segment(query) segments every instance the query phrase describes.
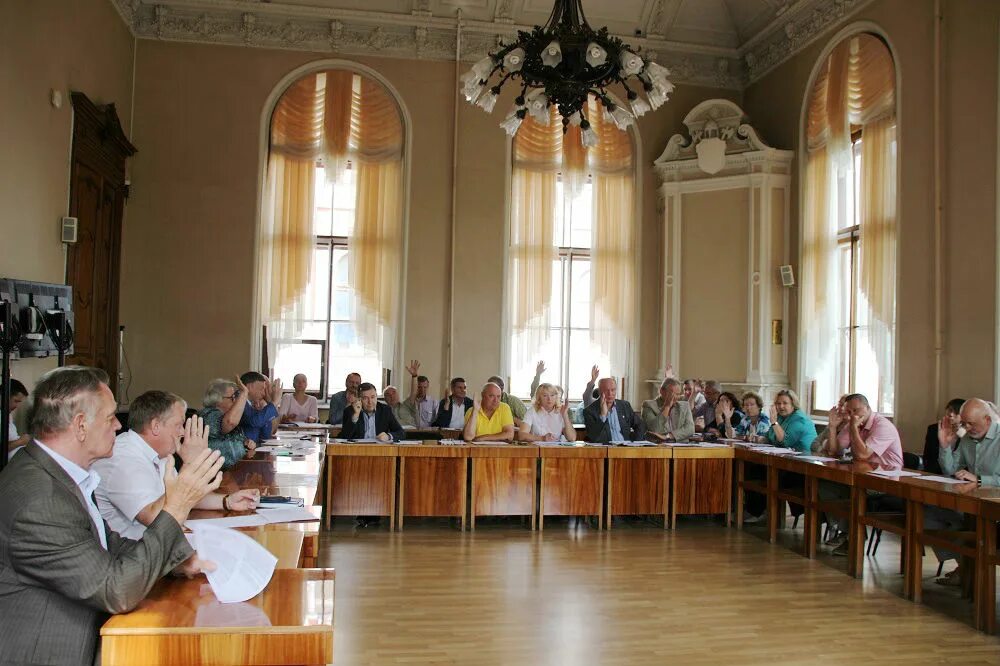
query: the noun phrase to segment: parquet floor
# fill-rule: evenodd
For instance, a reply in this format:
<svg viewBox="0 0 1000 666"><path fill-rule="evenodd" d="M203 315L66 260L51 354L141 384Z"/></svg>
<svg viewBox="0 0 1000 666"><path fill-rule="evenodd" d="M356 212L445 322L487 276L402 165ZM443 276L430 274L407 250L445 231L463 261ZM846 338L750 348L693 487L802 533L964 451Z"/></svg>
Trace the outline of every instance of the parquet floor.
<svg viewBox="0 0 1000 666"><path fill-rule="evenodd" d="M971 605L955 591L932 583L936 562L929 552L925 560L926 605L916 605L899 597L898 544L887 534L876 557L868 560L863 581L846 577L844 560L822 557L810 562L782 545L769 545L758 530L737 531L706 520L684 520L674 532L646 523L617 523L609 534L565 518L548 523L543 534L533 533L511 520L478 525L475 533L461 533L444 521L414 521L400 534L381 529L355 530L344 521L322 537L319 565L336 567L335 662L339 666L413 664L635 665L654 664L1000 664L1000 638L983 635L970 627ZM782 537L792 542L802 534L788 530Z"/></svg>

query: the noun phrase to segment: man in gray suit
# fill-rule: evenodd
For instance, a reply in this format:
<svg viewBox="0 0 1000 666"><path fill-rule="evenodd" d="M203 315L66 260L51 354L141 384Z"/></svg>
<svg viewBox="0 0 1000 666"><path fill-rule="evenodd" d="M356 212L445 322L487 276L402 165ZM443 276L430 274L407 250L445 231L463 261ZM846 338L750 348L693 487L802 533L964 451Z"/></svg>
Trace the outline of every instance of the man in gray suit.
<svg viewBox="0 0 1000 666"><path fill-rule="evenodd" d="M616 399L617 383L614 378L602 378L598 384L600 395L599 399L584 409L584 420L587 439L592 442L605 443L628 441L641 441L645 437L646 427L627 401Z"/></svg>
<svg viewBox="0 0 1000 666"><path fill-rule="evenodd" d="M191 507L221 482L219 453L205 449L178 474L167 477L164 506L139 541L125 539L107 528L92 497L100 476L90 468L95 461L111 455L117 427L116 404L103 371L80 367L65 367L47 373L36 386L28 414L35 437L0 475L0 664L58 664L91 665L98 657L99 628L109 613L126 612L136 607L160 577L172 571L190 575L213 565L197 560L181 529Z"/></svg>

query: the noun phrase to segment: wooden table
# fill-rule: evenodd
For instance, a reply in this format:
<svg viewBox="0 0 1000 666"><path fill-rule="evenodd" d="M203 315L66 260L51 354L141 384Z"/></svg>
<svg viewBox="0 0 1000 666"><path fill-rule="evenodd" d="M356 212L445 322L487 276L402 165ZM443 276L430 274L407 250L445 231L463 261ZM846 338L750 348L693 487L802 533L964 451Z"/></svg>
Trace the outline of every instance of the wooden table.
<svg viewBox="0 0 1000 666"><path fill-rule="evenodd" d="M244 664L248 665L329 664L333 662L334 569L277 569L263 593L245 603L220 604L200 576L192 579L166 578L156 585L146 599L133 612L112 616L101 628L103 666L218 665Z"/></svg>
<svg viewBox="0 0 1000 666"><path fill-rule="evenodd" d="M399 458L399 481L398 530L403 528L404 516L443 516L460 517L463 531L466 525L468 465L469 449L464 445L439 445L435 442L427 442L426 445L401 445L397 447Z"/></svg>
<svg viewBox="0 0 1000 666"><path fill-rule="evenodd" d="M482 445L472 444L467 448L471 462L471 528L475 529L476 516L530 516L532 531L536 526L536 511L539 447L534 445Z"/></svg>
<svg viewBox="0 0 1000 666"><path fill-rule="evenodd" d="M734 449L728 446L707 448L691 446L673 446L673 480L671 496L671 527L675 527L677 515L704 514L726 514L726 523L730 525L732 492L732 460L734 456Z"/></svg>
<svg viewBox="0 0 1000 666"><path fill-rule="evenodd" d="M979 566L978 575L982 592L982 629L991 634L996 633L996 567L1000 565L997 549L997 538L1000 527L1000 489L990 488L977 491L981 499L979 519L983 524L981 528L977 528L977 533L981 535Z"/></svg>
<svg viewBox="0 0 1000 666"><path fill-rule="evenodd" d="M539 446L539 455L541 459L541 475L538 529L544 529L544 517L548 515L572 515L597 516L599 529L603 528L604 501L604 482L605 462L608 447L565 446L553 444Z"/></svg>
<svg viewBox="0 0 1000 666"><path fill-rule="evenodd" d="M325 529L330 529L333 516L388 516L391 530L395 524L396 510L395 492L396 482L398 446L394 444L352 444L334 443L326 445L326 497L324 523Z"/></svg>
<svg viewBox="0 0 1000 666"><path fill-rule="evenodd" d="M611 529L613 515L662 515L665 529L670 526L670 462L673 456L674 449L668 446L649 447L612 447L607 450L608 466L606 526Z"/></svg>

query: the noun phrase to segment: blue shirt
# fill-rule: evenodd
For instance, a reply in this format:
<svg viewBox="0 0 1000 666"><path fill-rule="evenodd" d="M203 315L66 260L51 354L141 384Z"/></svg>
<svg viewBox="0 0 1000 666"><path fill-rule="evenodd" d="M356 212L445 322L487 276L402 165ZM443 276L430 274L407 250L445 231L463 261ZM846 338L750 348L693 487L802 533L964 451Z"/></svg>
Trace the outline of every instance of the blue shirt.
<svg viewBox="0 0 1000 666"><path fill-rule="evenodd" d="M603 420L608 422L611 435L610 442L617 442L626 441L623 435L620 427L620 423L616 409L616 406L613 405L607 416Z"/></svg>
<svg viewBox="0 0 1000 666"><path fill-rule="evenodd" d="M277 409L270 401L260 410L255 409L248 400L245 406L243 416L240 423L244 436L254 441L258 445L271 438L272 432L272 422L278 415Z"/></svg>
<svg viewBox="0 0 1000 666"><path fill-rule="evenodd" d="M771 423L768 415L762 413L758 415L756 426L753 423L750 417L744 414L739 423L734 430L736 435L741 436L750 435L761 436L765 436L770 429Z"/></svg>
<svg viewBox="0 0 1000 666"><path fill-rule="evenodd" d="M375 412L370 413L362 411L361 417L362 417L364 424L364 439L375 439L377 435L375 425Z"/></svg>

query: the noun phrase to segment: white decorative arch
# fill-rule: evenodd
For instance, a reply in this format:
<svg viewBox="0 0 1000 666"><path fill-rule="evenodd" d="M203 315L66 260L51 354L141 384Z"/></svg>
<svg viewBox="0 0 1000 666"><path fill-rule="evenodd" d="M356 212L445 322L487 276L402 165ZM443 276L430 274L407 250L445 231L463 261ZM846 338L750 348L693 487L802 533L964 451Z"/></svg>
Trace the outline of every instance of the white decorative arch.
<svg viewBox="0 0 1000 666"><path fill-rule="evenodd" d="M394 374L403 370L402 342L405 338L406 304L406 276L408 260L408 225L409 219L413 121L402 96L392 83L376 70L357 62L343 59L329 58L310 62L291 70L276 83L264 103L260 117L258 141L257 196L254 229L253 263L254 267L252 317L252 331L249 367L255 367L261 356L262 341L260 316L261 308L257 270L261 243L261 213L263 204L265 175L270 137L270 123L275 108L282 95L296 80L316 72L334 69L350 71L377 81L391 95L399 111L403 129L403 185L401 267L399 318L394 349L394 358L389 361Z"/></svg>

